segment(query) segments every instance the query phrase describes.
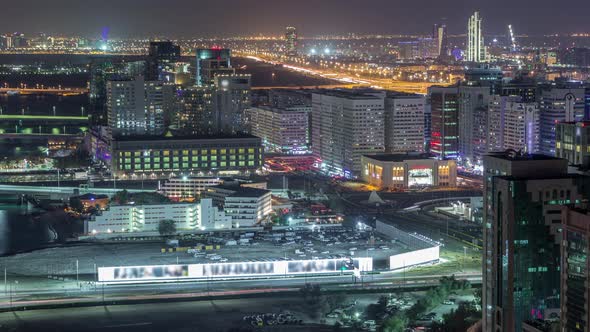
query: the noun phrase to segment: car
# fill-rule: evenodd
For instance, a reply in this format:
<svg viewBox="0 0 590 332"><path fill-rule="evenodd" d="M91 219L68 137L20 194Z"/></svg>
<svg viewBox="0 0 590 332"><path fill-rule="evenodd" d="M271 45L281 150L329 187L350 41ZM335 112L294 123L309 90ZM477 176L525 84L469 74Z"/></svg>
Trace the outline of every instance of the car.
<svg viewBox="0 0 590 332"><path fill-rule="evenodd" d="M447 305L451 305L455 304L451 301L447 300L442 302L444 303L442 304Z"/></svg>

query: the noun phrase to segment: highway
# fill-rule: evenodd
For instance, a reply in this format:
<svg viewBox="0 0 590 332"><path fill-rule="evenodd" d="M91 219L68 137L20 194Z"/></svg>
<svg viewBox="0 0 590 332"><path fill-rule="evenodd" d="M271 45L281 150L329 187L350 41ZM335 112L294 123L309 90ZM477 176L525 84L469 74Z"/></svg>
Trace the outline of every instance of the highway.
<svg viewBox="0 0 590 332"><path fill-rule="evenodd" d="M56 194L73 195L76 189L81 193L86 192L91 192L95 194L101 194L112 195L124 189L108 188L94 188L66 187L62 186L58 187L50 187L40 186L12 185L0 184L0 193L19 194ZM141 192L145 190L131 189L125 189L129 192Z"/></svg>
<svg viewBox="0 0 590 332"><path fill-rule="evenodd" d="M61 305L76 303L95 303L125 301L168 300L172 299L181 300L222 296L237 296L279 292L295 292L308 283L316 283L321 285L324 290L409 288L435 286L443 275L408 276L404 273L399 271L393 272L390 271L378 274L366 274L357 280L351 274L319 276L280 277L249 279L209 280L178 282L131 284L117 284L105 285L101 283L82 282L82 287L78 288L75 282L69 282L67 288L23 290L12 284L0 296L0 308L5 310L16 307L26 307L30 309L36 306ZM456 277L466 279L473 283L481 283L481 273L460 273Z"/></svg>
<svg viewBox="0 0 590 332"><path fill-rule="evenodd" d="M0 94L51 94L66 96L67 95L79 95L88 93L88 89L84 88L9 88L3 87L5 88L0 88Z"/></svg>

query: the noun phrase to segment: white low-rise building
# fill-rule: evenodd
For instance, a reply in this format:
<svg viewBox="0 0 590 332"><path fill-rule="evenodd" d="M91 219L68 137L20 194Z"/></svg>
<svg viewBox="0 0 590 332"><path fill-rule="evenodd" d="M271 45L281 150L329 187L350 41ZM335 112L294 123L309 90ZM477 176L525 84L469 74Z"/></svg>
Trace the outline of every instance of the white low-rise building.
<svg viewBox="0 0 590 332"><path fill-rule="evenodd" d="M89 234L110 233L149 232L157 232L161 220L175 220L177 231L182 231L231 228L232 222L232 217L227 215L214 206L211 199L203 199L197 203L177 203L136 205L132 204L120 205L112 205L100 214L93 217L87 224L87 229Z"/></svg>
<svg viewBox="0 0 590 332"><path fill-rule="evenodd" d="M208 188L203 196L212 198L218 206L222 207L226 215L232 217L232 227L250 227L260 222L269 216L272 212L271 190L240 186L216 186Z"/></svg>

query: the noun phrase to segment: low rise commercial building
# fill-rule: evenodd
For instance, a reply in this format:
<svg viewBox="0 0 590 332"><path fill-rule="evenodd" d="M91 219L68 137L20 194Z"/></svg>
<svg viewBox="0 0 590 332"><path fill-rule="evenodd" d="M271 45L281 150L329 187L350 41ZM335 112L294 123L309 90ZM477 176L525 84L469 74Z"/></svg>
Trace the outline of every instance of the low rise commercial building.
<svg viewBox="0 0 590 332"><path fill-rule="evenodd" d="M408 188L415 188L435 186L436 187L456 187L457 169L455 160L443 160L433 159L427 154L382 154L380 155L366 155L361 158L362 168L362 179L366 182L382 189L396 190Z"/></svg>
<svg viewBox="0 0 590 332"><path fill-rule="evenodd" d="M164 136L160 137L142 137L134 136L116 137L112 143L112 171L115 176L122 179L163 178L178 176L203 176L249 174L261 168L263 161L263 149L260 138L244 134L230 135L183 137Z"/></svg>
<svg viewBox="0 0 590 332"><path fill-rule="evenodd" d="M272 210L271 191L269 190L250 187L238 186L217 186L210 187L203 193L204 197L211 198L217 206L222 207L226 214L232 218L232 227L247 227L252 226L264 220L271 214Z"/></svg>
<svg viewBox="0 0 590 332"><path fill-rule="evenodd" d="M105 233L158 232L159 223L163 220L174 220L178 231L183 231L213 229L222 229L232 227L231 218L214 206L211 199L203 199L197 203L175 203L134 205L136 204L112 205L88 221L86 227L87 233L94 235Z"/></svg>

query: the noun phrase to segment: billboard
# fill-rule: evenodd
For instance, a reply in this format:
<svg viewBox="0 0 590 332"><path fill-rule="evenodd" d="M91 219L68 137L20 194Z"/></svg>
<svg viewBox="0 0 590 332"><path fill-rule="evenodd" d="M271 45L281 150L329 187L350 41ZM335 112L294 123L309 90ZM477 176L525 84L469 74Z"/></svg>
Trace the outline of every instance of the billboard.
<svg viewBox="0 0 590 332"><path fill-rule="evenodd" d="M295 261L247 262L175 265L143 266L109 267L98 267L98 281L103 282L120 282L161 281L187 279L218 278L227 278L281 275L314 274L346 272L351 272L355 269L362 271L373 271L373 265L372 258L348 258L342 259L299 260Z"/></svg>
<svg viewBox="0 0 590 332"><path fill-rule="evenodd" d="M439 260L439 246L436 246L428 248L414 251L391 256L390 257L390 270L394 270L406 267L422 264Z"/></svg>

